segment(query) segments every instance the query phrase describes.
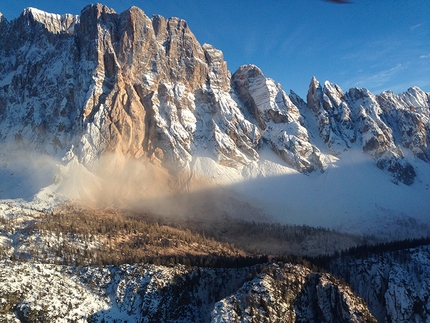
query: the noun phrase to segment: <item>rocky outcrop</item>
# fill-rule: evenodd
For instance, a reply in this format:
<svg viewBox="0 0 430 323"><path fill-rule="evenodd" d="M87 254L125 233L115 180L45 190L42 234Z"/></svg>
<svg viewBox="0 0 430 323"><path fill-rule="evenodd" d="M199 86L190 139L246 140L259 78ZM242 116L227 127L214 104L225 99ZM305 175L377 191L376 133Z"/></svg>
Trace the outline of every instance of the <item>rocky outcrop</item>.
<svg viewBox="0 0 430 323"><path fill-rule="evenodd" d="M0 11L0 34L5 33L7 30L9 26L9 24L7 20Z"/></svg>
<svg viewBox="0 0 430 323"><path fill-rule="evenodd" d="M337 155L358 145L362 151L369 155L375 160L378 167L392 174L394 183L402 182L407 185L413 184L416 175L414 169L404 158L402 150L395 140L392 128L384 120L384 113L378 101L383 101L366 89L352 88L345 95L339 86L325 81L323 88L316 79L312 77L307 97L309 108L313 113L317 122L320 135L332 153ZM393 120L399 120L398 116L393 116ZM391 113L392 108L385 108Z"/></svg>
<svg viewBox="0 0 430 323"><path fill-rule="evenodd" d="M325 81L324 87L321 86L317 79L313 77L310 84L307 96L307 102L317 121L319 132L321 137L327 145L333 154L338 155L350 148L356 139L356 135L354 121L352 117L350 109L341 88L337 85Z"/></svg>
<svg viewBox="0 0 430 323"><path fill-rule="evenodd" d="M303 125L303 121L298 108L293 103L283 90L281 86L272 80L265 77L260 69L253 65L246 65L239 68L234 74L232 80L239 97L255 120L258 125L263 138L280 157L287 163L296 169L302 172L311 172L316 169L322 170L326 167L323 156L318 148L309 142L309 136L307 130Z"/></svg>
<svg viewBox="0 0 430 323"><path fill-rule="evenodd" d="M429 94L416 87L411 87L407 92L397 95L392 92L387 91L382 93L377 98L383 112L385 118L392 129L394 129L394 134L396 142L400 143L411 151L415 155L422 160L430 162L430 140L429 136L430 130L430 116L429 103L430 99Z"/></svg>
<svg viewBox="0 0 430 323"><path fill-rule="evenodd" d="M355 292L366 300L370 310L380 322L427 322L430 314L430 291L429 287L430 277L428 269L430 264L430 246L421 246L416 248L371 254L364 257L344 257L332 262L331 267L331 273L344 278Z"/></svg>
<svg viewBox="0 0 430 323"><path fill-rule="evenodd" d="M414 169L405 159L401 148L395 142L392 129L383 121L382 116L383 112L374 95L365 89L351 89L348 93L348 97L352 107L356 112L356 123L363 151L373 157L377 162L377 166L381 169L385 170L392 174L394 183L401 182L407 185L413 184L416 175Z"/></svg>
<svg viewBox="0 0 430 323"><path fill-rule="evenodd" d="M253 280L246 283L234 294L216 303L212 315L212 322L216 323L229 322L246 322L264 320L271 322L283 321L288 322L377 322L369 311L364 301L356 297L350 289L328 274L321 274L311 273L308 268L289 264L274 264L265 268L264 273Z"/></svg>
<svg viewBox="0 0 430 323"><path fill-rule="evenodd" d="M350 289L329 275L312 273L308 268L289 264L262 265L255 267L229 268L198 268L188 269L180 265L171 268L144 264L99 267L70 267L45 264L8 262L0 264L0 272L3 278L0 288L2 295L0 302L0 320L12 321L15 315L22 321L35 321L39 320L61 322L80 321L103 322L219 322L247 322L264 318L270 322L295 320L299 322L336 322L339 318L343 322L375 322L362 299L353 294Z"/></svg>

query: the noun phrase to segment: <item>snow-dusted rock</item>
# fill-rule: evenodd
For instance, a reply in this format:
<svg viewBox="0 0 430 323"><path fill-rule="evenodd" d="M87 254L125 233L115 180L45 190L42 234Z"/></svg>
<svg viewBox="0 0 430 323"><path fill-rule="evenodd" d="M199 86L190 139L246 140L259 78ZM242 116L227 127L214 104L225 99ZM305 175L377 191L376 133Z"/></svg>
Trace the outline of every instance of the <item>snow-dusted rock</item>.
<svg viewBox="0 0 430 323"><path fill-rule="evenodd" d="M380 253L363 257L345 257L334 262L331 266L332 272L345 278L348 283L357 294L365 299L371 311L380 322L428 322L430 315L430 274L429 270L430 260L430 246L422 246L416 248Z"/></svg>
<svg viewBox="0 0 430 323"><path fill-rule="evenodd" d="M308 268L301 266L294 266L290 264L274 264L264 268L263 273L251 281L247 282L234 294L216 303L211 315L211 322L215 323L264 321L273 322L283 321L290 322L376 322L363 300L356 297L350 289L328 274L321 274L311 273Z"/></svg>
<svg viewBox="0 0 430 323"><path fill-rule="evenodd" d="M247 163L258 159L257 147L260 136L255 126L244 118L230 89L230 75L221 52L210 45L200 46L184 20L176 18L166 19L159 16L148 18L141 9L134 7L120 14L102 5L89 5L83 9L80 17L52 15L35 9L27 9L2 38L7 45L0 74L0 107L2 127L1 139L5 142L21 144L23 149L30 148L60 157L72 147L80 162L91 169L103 153L115 153L138 159L159 160L166 168L181 168L188 164L200 146L212 147L212 156L219 162L233 166ZM25 37L30 32L38 41L36 45Z"/></svg>
<svg viewBox="0 0 430 323"><path fill-rule="evenodd" d="M310 172L316 169L324 170L325 166L322 155L318 148L309 142L309 136L307 130L302 124L302 119L298 109L282 89L282 87L271 79L266 78L258 67L251 65L246 65L239 68L234 74L232 79L239 97L256 121L262 133L263 138L276 153L286 162L294 168L302 172Z"/></svg>
<svg viewBox="0 0 430 323"><path fill-rule="evenodd" d="M414 181L416 175L414 169L404 157L402 149L396 142L391 124L401 123L403 126L395 125L396 129L402 128L398 133L411 133L412 131L398 114L394 116L391 107L387 107L384 112L379 103L383 101L384 93L379 98L366 89L352 88L345 95L339 86L328 82L324 83L323 88L314 76L310 84L307 97L309 107L313 113L317 123L320 136L333 154L340 155L344 151L358 147L375 159L378 167L392 174L394 183L401 182L410 186ZM387 124L384 119L384 114L391 115L394 121ZM423 103L426 96L421 94L419 99L413 99ZM415 141L423 142L422 135L415 136ZM410 141L403 140L404 147L410 148ZM414 149L418 154L423 149ZM416 125L416 121L411 122ZM421 129L421 133L426 132Z"/></svg>
<svg viewBox="0 0 430 323"><path fill-rule="evenodd" d="M425 161L429 160L429 113L428 94L415 87L398 96L388 92L376 97L365 89L353 89L344 94L339 86L326 81L323 86L313 77L307 96L307 104L296 96L285 94L280 85L265 77L258 67L251 65L242 66L232 77L221 51L208 44L200 45L184 20L177 18L166 19L157 15L150 18L139 8L133 7L119 14L104 5L87 5L79 16L50 14L34 8L26 8L20 17L9 22L0 15L1 43L0 86L0 141L16 149L30 150L60 159L72 148L79 162L89 169L94 169L103 155L114 154L127 158L149 161L175 172L192 167L199 156L209 157L221 164L240 170L260 160L260 148L267 144L292 168L306 173L327 167L324 147L318 146L315 137L321 137L331 153L338 156L357 145L374 158L380 167L394 174L394 180L412 184L415 176L413 169L403 157L403 146ZM304 116L308 114L311 110L319 131L310 130Z"/></svg>
<svg viewBox="0 0 430 323"><path fill-rule="evenodd" d="M430 140L429 136L430 128L430 113L429 94L416 87L411 87L407 92L397 95L392 92L388 91L382 93L377 98L378 102L382 108L384 116L394 131L393 132L397 142L401 143L419 158L430 162Z"/></svg>
<svg viewBox="0 0 430 323"><path fill-rule="evenodd" d="M278 264L232 269L222 269L201 268L187 269L183 266L167 267L142 264L115 266L105 268L89 267L70 267L46 264L3 262L0 266L0 321L9 318L14 314L22 321L67 322L201 322L246 322L264 317L270 321L331 322L341 318L343 322L375 322L363 301L352 293L349 288L327 274L311 273L308 268L289 264ZM263 270L262 274L256 276L257 271Z"/></svg>

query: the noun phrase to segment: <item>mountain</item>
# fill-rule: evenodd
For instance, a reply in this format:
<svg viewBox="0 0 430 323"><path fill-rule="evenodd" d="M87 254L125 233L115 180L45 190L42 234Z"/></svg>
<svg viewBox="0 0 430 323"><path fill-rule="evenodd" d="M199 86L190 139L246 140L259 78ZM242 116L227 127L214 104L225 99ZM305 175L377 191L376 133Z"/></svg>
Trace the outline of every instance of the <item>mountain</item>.
<svg viewBox="0 0 430 323"><path fill-rule="evenodd" d="M0 198L20 197L30 201L37 195L44 200L52 195L96 201L132 201L156 198L167 192L192 192L226 185L257 209L268 201L270 205L261 214L282 222L329 226L334 222L344 228L357 218L363 226L371 214L386 224L386 218L409 218L422 224L430 207L424 195L429 186L429 94L414 86L401 95L386 91L377 96L364 89L354 88L344 93L338 85L326 81L322 86L315 77L311 79L306 102L292 91L289 95L273 80L265 77L262 71L254 65L241 66L233 75L229 72L221 51L210 45L198 43L185 21L178 18L149 17L139 8L133 7L119 14L107 7L99 4L86 6L79 16L50 14L33 8L26 8L21 16L9 22L1 15L0 60L0 130L2 173L7 179L0 189ZM333 197L318 193L314 202L310 202L310 190L321 192L327 187L334 187ZM308 219L310 206L319 214L316 221ZM272 199L282 191L291 193L291 200L284 197ZM314 203L329 198L331 202L321 206ZM279 176L286 177L279 186L270 184L279 180ZM271 187L258 193L258 187Z"/></svg>
<svg viewBox="0 0 430 323"><path fill-rule="evenodd" d="M0 320L8 322L60 321L121 322L132 321L151 322L236 322L294 320L298 322L424 322L428 320L428 245L364 255L358 253L338 256L340 250L360 244L430 236L428 191L430 187L430 94L414 86L399 95L388 91L376 95L361 87L343 91L338 85L312 77L306 98L286 92L255 65L244 65L231 74L221 51L208 44L200 44L183 19L148 16L136 6L119 14L99 4L86 6L79 16L52 14L27 7L19 17L10 21L0 16ZM322 272L308 261L294 257L285 263L275 259L276 256L330 254ZM72 202L85 207L74 209Z"/></svg>
<svg viewBox="0 0 430 323"><path fill-rule="evenodd" d="M340 154L355 144L377 161L377 166L394 174L394 179L411 186L416 176L413 168L404 158L402 149L408 149L421 160L429 161L428 138L428 108L429 94L413 87L401 96L386 92L377 97L364 89L352 89L344 95L339 86L326 82L323 88L314 77L310 85L306 103L293 93L289 96L272 80L266 78L258 67L250 65L243 66L231 76L221 52L210 45L200 45L184 21L177 18L164 19L160 16L147 17L139 8L133 7L119 15L103 5L88 5L79 16L49 14L33 8L26 9L21 16L10 23L2 18L2 47L1 89L2 141L36 149L61 158L70 149L83 165L91 168L101 155L112 152L136 159L142 158L159 162L165 167L183 168L189 165L202 148L208 150L209 156L221 164L233 167L245 166L260 159L259 150L262 145L268 145L290 166L303 173L327 168L325 156L310 140L303 115L310 110L318 125L319 135L333 154Z"/></svg>

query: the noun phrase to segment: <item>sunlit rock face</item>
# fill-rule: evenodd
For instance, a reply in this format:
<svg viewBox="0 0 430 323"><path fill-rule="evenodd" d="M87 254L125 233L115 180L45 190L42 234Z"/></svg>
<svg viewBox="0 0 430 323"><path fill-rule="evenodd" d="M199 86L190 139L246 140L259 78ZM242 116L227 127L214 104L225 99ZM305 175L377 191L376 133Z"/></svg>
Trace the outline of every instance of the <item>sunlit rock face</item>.
<svg viewBox="0 0 430 323"><path fill-rule="evenodd" d="M275 81L265 77L262 71L254 65L243 65L231 76L221 51L208 44L200 45L185 21L178 18L149 17L139 8L133 7L119 14L104 5L87 5L79 16L50 14L33 8L25 9L21 16L9 22L0 15L0 140L16 149L40 152L60 159L70 152L86 167L93 168L105 154L110 154L150 162L176 172L191 167L196 156L204 156L219 164L239 170L261 162L261 149L268 147L281 158L279 162L303 173L325 170L331 155L341 158L344 151L358 148L375 159L376 165L392 174L394 182L414 183L415 171L405 158L403 150L407 149L424 161L429 161L429 94L413 87L401 96L386 91L377 97L365 89L352 89L345 93L339 86L326 81L322 87L315 77L311 81L306 102L295 94L287 95ZM305 117L310 113L317 125L317 131L311 130ZM317 136L323 141L314 141Z"/></svg>
<svg viewBox="0 0 430 323"><path fill-rule="evenodd" d="M183 167L191 160L193 153L204 142L210 144L212 155L218 162L233 166L259 159L256 148L260 139L258 129L244 117L230 90L230 74L221 52L210 45L200 46L185 21L177 18L165 19L161 16L147 17L140 8L133 7L119 15L103 5L91 5L84 8L79 17L52 15L33 9L26 9L22 15L10 24L2 21L2 28L8 30L2 38L4 63L2 68L1 111L3 124L2 139L15 141L60 156L72 147L81 162L90 167L102 154L113 152L133 158L142 158L157 161L167 167Z"/></svg>

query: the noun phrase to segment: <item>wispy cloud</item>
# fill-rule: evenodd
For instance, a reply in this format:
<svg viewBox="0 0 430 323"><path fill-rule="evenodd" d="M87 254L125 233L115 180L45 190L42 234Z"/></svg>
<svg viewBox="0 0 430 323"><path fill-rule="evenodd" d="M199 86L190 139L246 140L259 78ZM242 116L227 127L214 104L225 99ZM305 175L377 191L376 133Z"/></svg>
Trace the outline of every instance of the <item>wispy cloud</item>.
<svg viewBox="0 0 430 323"><path fill-rule="evenodd" d="M410 31L412 31L422 26L423 24L424 23L420 23L418 24L417 24L413 26L410 27Z"/></svg>
<svg viewBox="0 0 430 323"><path fill-rule="evenodd" d="M430 54L426 54L428 55L422 55L418 58L422 59L425 59L430 58Z"/></svg>
<svg viewBox="0 0 430 323"><path fill-rule="evenodd" d="M369 41L363 44L356 41L352 41L346 44L347 45L343 48L344 54L340 58L347 61L360 62L365 62L367 63L372 62L385 61L390 58L394 57L398 59L400 52L403 56L405 52L404 50L405 42L403 39L394 39L381 39L377 40ZM413 44L408 41L409 48L413 48Z"/></svg>
<svg viewBox="0 0 430 323"><path fill-rule="evenodd" d="M370 87L374 88L381 87L385 84L390 81L391 78L407 67L408 63L404 64L398 64L395 66L388 69L383 70L371 75L363 76L358 80L354 82L356 87L357 86L361 86Z"/></svg>

